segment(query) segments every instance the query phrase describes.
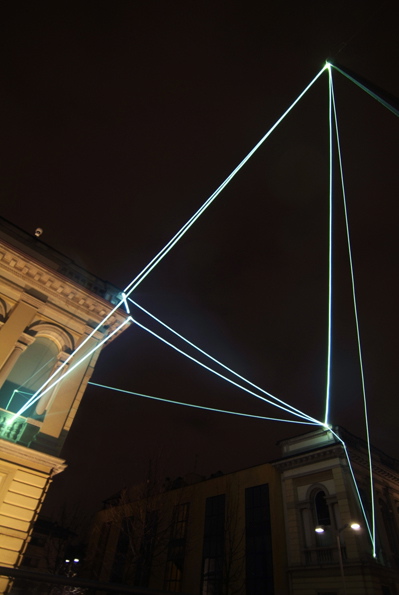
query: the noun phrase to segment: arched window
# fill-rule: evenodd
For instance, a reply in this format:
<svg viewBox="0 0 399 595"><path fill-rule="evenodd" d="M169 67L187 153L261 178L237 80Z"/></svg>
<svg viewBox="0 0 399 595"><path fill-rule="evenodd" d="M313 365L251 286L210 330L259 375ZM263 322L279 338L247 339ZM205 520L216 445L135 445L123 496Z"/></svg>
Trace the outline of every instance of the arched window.
<svg viewBox="0 0 399 595"><path fill-rule="evenodd" d="M317 547L327 548L332 546L332 542L333 534L330 528L332 524L330 507L328 502L326 491L320 488L314 491L311 497L313 513L313 520L314 524L312 529L313 533L313 538ZM315 532L316 526L322 526L327 529L322 533ZM331 554L327 552L326 554L327 558L323 561L332 561L328 558ZM318 559L319 562L323 559Z"/></svg>
<svg viewBox="0 0 399 595"><path fill-rule="evenodd" d="M314 497L314 508L316 519L316 525L329 526L331 525L331 520L329 508L327 501L325 492L322 490L318 490Z"/></svg>
<svg viewBox="0 0 399 595"><path fill-rule="evenodd" d="M56 362L59 350L56 344L50 338L39 336L21 355L14 366L0 391L0 407L16 414L33 394L40 388L50 375ZM33 417L35 409L35 404L22 414L26 417Z"/></svg>

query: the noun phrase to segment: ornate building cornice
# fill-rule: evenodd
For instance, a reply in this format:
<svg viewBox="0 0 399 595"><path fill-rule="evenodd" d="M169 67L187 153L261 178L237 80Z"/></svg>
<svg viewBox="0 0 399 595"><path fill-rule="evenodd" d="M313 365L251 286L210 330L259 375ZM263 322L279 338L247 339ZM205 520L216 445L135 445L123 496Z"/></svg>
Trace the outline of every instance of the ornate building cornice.
<svg viewBox="0 0 399 595"><path fill-rule="evenodd" d="M6 461L16 459L19 465L35 469L39 467L45 467L45 473L51 472L51 475L55 475L63 471L67 466L64 460L54 456L13 443L6 440L0 439L0 457L4 457Z"/></svg>
<svg viewBox="0 0 399 595"><path fill-rule="evenodd" d="M382 478L399 486L399 476L397 472L380 462L377 457L373 458L373 456L371 457L373 473L376 477ZM349 454L352 465L357 465L369 472L369 458L365 453L349 448Z"/></svg>
<svg viewBox="0 0 399 595"><path fill-rule="evenodd" d="M82 311L85 318L91 318L100 322L113 307L112 303L101 297L96 297L90 289L81 285L80 280L71 281L58 272L32 259L32 257L24 254L4 241L0 239L0 270L3 270L4 277L19 287L22 292L29 293L29 288L44 295L43 303L56 305L63 301L65 309L70 310L74 308ZM111 331L123 321L126 316L122 310L117 310L106 323Z"/></svg>
<svg viewBox="0 0 399 595"><path fill-rule="evenodd" d="M323 461L329 460L332 458L345 458L344 450L340 444L335 444L313 450L300 453L296 453L273 462L271 464L281 471L280 472L290 469L294 469L298 467L304 468L302 467Z"/></svg>

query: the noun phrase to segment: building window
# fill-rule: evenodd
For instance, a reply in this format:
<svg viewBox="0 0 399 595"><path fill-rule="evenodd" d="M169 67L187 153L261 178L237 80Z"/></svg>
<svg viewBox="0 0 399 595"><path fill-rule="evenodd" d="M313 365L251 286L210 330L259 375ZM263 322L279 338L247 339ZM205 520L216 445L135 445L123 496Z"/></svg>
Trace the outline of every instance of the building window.
<svg viewBox="0 0 399 595"><path fill-rule="evenodd" d="M111 581L119 582L123 582L125 576L129 569L127 567L129 555L130 535L132 521L132 517L125 517L122 521L119 533L115 554L111 570Z"/></svg>
<svg viewBox="0 0 399 595"><path fill-rule="evenodd" d="M268 483L245 489L246 541L246 595L274 594L273 568L271 524L269 494L269 488Z"/></svg>
<svg viewBox="0 0 399 595"><path fill-rule="evenodd" d="M97 579L101 577L101 571L104 566L108 566L108 558L107 554L108 550L108 542L111 530L112 522L106 522L101 525L101 527L97 544L95 554L93 558L94 562L92 570L93 576Z"/></svg>
<svg viewBox="0 0 399 595"><path fill-rule="evenodd" d="M332 524L330 507L327 498L326 491L319 489L314 492L311 500L313 511L313 527L311 527L311 532L317 548L321 548L316 552L317 558L312 561L316 563L331 563L333 560L333 550L331 549L335 544L333 537L334 533L330 530L327 530L322 533L316 533L314 529L318 526L329 528ZM343 550L343 555L345 555Z"/></svg>
<svg viewBox="0 0 399 595"><path fill-rule="evenodd" d="M399 567L399 557L398 553L399 549L399 542L397 534L395 519L390 509L385 501L380 498L378 502L383 523L383 529L386 537L385 542L385 563L391 566Z"/></svg>
<svg viewBox="0 0 399 595"><path fill-rule="evenodd" d="M185 503L174 506L170 537L168 547L164 586L165 590L175 592L181 591L186 540L189 510L189 503Z"/></svg>
<svg viewBox="0 0 399 595"><path fill-rule="evenodd" d="M316 519L316 526L331 526L331 521L329 507L327 502L326 495L324 491L320 490L315 494L314 499L314 508Z"/></svg>
<svg viewBox="0 0 399 595"><path fill-rule="evenodd" d="M26 403L35 392L40 389L43 384L49 377L53 369L57 359L58 353L58 349L55 343L51 340L45 337L38 337L21 355L15 364L3 386L0 391L0 407L16 414ZM36 403L23 413L25 417L32 417L35 413Z"/></svg>
<svg viewBox="0 0 399 595"><path fill-rule="evenodd" d="M223 568L224 550L225 528L225 494L207 498L206 500L204 530L203 549L202 576L202 580L201 591L202 595L217 595L222 593L223 583Z"/></svg>

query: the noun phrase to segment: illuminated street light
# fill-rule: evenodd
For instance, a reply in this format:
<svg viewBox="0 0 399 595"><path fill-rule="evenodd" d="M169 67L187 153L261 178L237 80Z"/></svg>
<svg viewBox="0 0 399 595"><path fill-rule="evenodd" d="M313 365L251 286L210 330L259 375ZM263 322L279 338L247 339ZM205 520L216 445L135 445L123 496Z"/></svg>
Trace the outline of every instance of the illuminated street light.
<svg viewBox="0 0 399 595"><path fill-rule="evenodd" d="M344 595L347 595L343 564L341 547L340 536L341 532L349 528L355 531L359 531L361 529L361 525L357 522L353 522L349 524L348 523L337 529L332 528L334 527L319 525L315 527L315 532L319 534L323 534L326 530L333 532L336 538L338 553L340 568L341 577L343 586Z"/></svg>

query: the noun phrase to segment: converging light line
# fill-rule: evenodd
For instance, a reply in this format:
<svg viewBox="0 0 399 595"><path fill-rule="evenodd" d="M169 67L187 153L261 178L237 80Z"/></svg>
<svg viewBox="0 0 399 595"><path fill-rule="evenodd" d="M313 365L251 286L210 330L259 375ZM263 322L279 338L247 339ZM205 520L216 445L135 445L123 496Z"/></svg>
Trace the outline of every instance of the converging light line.
<svg viewBox="0 0 399 595"><path fill-rule="evenodd" d="M372 532L368 521L366 512L360 493L356 479L350 459L347 447L345 443L341 437L330 428L331 433L337 438L342 445L344 449L349 468L358 498L367 529L369 534L373 549L373 556L376 557L376 551L375 538Z"/></svg>
<svg viewBox="0 0 399 595"><path fill-rule="evenodd" d="M257 415L253 414L238 412L193 404L159 397L152 396L124 389L108 386L90 381L88 384L94 386L113 391L154 400L176 405L184 406L213 412L233 415L243 417L258 419L262 420L282 422L309 425L320 425L317 423L308 421L290 420Z"/></svg>
<svg viewBox="0 0 399 595"><path fill-rule="evenodd" d="M348 70L338 66L332 63L331 66L372 97L396 116L399 117L399 111L398 107L399 103L397 98L389 95L386 91L379 89L374 85L368 81L366 81L357 75L357 78ZM374 90L370 88L374 86Z"/></svg>
<svg viewBox="0 0 399 595"><path fill-rule="evenodd" d="M329 129L329 221L328 244L328 312L327 335L327 359L326 382L326 386L325 424L328 425L329 421L330 393L331 381L331 361L332 339L332 232L333 210L333 189L332 185L333 171L333 137L332 114L332 85L331 66L327 64L329 76L329 109L328 113Z"/></svg>
<svg viewBox="0 0 399 595"><path fill-rule="evenodd" d="M51 388L63 379L62 371L69 362L95 334L120 307L127 304L126 299L175 245L219 194L269 136L312 86L328 66L326 64L322 69L307 86L292 104L247 155L219 187L205 202L189 220L171 239L164 247L126 287L120 300L114 307L80 344L48 379L39 390L36 394L41 396L43 389L57 376L59 377L51 384ZM100 344L99 345L95 348L99 348Z"/></svg>
<svg viewBox="0 0 399 595"><path fill-rule="evenodd" d="M264 401L290 414L307 420L308 421L312 421L316 424L325 427L323 423L301 412L297 413L283 406L273 402L266 398L261 396L249 389L241 385L206 365L177 347L153 331L146 327L135 319L132 320L135 324L155 337L192 361L198 364L205 369L235 386L259 399Z"/></svg>
<svg viewBox="0 0 399 595"><path fill-rule="evenodd" d="M231 173L205 202L160 251L129 284L125 289L124 292L128 297L154 268L168 253L190 228L194 223L210 205L227 185L246 163L289 113L318 79L324 71L330 67L327 63L323 68L305 88L291 105L237 166Z"/></svg>
<svg viewBox="0 0 399 595"><path fill-rule="evenodd" d="M370 435L369 428L368 412L363 361L357 303L354 269L353 263L347 204L343 170L342 156L335 99L334 92L332 86L332 96L337 144L338 156L342 191L346 232L348 253L350 269L353 305L356 329L360 371L361 377L362 391L364 410L366 437L368 452L369 471L370 481L370 495L372 512L371 516L372 526L372 530L373 554L376 555L375 547L376 537L375 514L375 507L373 473Z"/></svg>
<svg viewBox="0 0 399 595"><path fill-rule="evenodd" d="M45 394L57 385L62 380L74 370L83 362L88 358L100 347L132 320L130 316L125 320L107 336L74 364L61 376L43 390L43 387L48 384L48 382L35 392L23 407L13 416L7 421L7 425L11 424L34 403L40 399Z"/></svg>
<svg viewBox="0 0 399 595"><path fill-rule="evenodd" d="M286 403L265 390L261 388L236 372L221 362L187 339L140 305L130 298L128 298L131 303L143 312L176 336L220 366L241 380L247 383L254 388L273 399L301 415L301 417L306 417L314 423L314 419L311 417L305 414L296 408Z"/></svg>

